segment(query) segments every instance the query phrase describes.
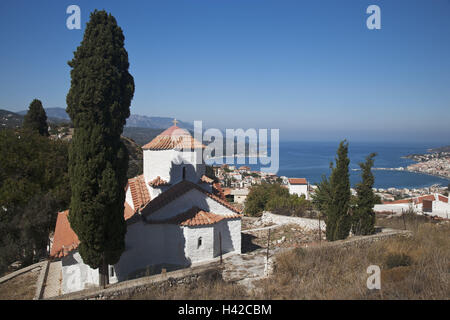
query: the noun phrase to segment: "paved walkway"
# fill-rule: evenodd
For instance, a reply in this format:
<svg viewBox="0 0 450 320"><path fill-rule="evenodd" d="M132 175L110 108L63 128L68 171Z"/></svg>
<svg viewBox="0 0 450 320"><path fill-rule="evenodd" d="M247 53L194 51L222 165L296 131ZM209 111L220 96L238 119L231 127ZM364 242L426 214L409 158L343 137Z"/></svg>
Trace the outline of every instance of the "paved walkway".
<svg viewBox="0 0 450 320"><path fill-rule="evenodd" d="M62 266L61 261L55 261L57 262L52 262L50 263L47 277L44 289L43 298L47 298L54 297L60 295L61 295L61 290L62 270Z"/></svg>
<svg viewBox="0 0 450 320"><path fill-rule="evenodd" d="M223 261L224 267L222 274L224 281L235 281L240 284L245 286L249 290L255 288L253 281L261 279L265 277L264 270L265 272L265 260L267 253L267 248L263 248L248 253L229 257ZM282 251L282 248L277 247L273 249L269 250L269 259L273 257L277 253Z"/></svg>

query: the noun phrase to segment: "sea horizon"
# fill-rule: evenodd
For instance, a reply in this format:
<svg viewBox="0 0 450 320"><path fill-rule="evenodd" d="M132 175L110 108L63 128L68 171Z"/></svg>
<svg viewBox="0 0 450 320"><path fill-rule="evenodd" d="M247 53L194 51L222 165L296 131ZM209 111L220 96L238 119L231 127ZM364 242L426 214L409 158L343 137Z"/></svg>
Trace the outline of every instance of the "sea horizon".
<svg viewBox="0 0 450 320"><path fill-rule="evenodd" d="M323 175L329 176L331 171L329 167L331 161L333 161L340 141L294 141L284 140L279 142L279 171L273 172L279 176L306 178L310 184L320 183ZM428 149L445 146L447 144L437 143L412 142L374 141L349 141L349 150L348 155L350 160L349 169L351 186L354 187L361 180L359 172L352 169L359 169L359 163L364 161L366 156L373 152L377 153L374 164L374 168L392 168L405 167L416 162L404 157L411 154L426 154ZM450 179L422 173L388 170L372 170L375 178L374 188L407 188L411 189L429 187L433 185L448 186ZM253 164L249 163L249 158L237 157L233 163L238 166L247 165L253 170L259 171L269 165ZM230 164L231 158L224 157L228 160L225 162ZM270 153L270 146L268 152Z"/></svg>

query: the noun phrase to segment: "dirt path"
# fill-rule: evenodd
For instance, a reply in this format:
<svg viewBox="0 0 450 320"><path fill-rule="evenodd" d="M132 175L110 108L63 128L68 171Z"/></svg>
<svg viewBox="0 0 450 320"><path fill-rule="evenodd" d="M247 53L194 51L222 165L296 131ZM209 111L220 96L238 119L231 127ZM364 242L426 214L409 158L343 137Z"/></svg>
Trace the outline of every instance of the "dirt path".
<svg viewBox="0 0 450 320"><path fill-rule="evenodd" d="M55 261L57 262L52 262L50 263L47 277L45 285L43 294L43 298L47 298L54 297L62 294L61 293L62 266L61 261Z"/></svg>

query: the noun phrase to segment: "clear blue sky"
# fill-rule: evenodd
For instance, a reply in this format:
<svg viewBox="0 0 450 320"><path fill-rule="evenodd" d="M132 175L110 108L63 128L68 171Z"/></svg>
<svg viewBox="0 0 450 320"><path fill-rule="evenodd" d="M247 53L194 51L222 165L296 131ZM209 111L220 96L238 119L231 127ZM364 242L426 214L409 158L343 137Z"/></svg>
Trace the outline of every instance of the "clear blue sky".
<svg viewBox="0 0 450 320"><path fill-rule="evenodd" d="M400 140L450 143L450 0L395 1L361 0L319 1L255 0L65 1L13 1L1 0L0 5L0 33L1 37L0 64L0 108L14 111L25 110L34 97L41 99L46 107L65 107L65 98L70 85L70 69L67 64L81 40L90 11L102 8L113 14L124 31L130 63L136 86L131 112L151 116L168 116L190 121L203 120L206 126L225 128L279 128L281 139L312 140ZM66 8L71 4L80 5L82 15L82 30L66 29ZM381 30L368 30L366 26L366 7L375 3L381 7Z"/></svg>

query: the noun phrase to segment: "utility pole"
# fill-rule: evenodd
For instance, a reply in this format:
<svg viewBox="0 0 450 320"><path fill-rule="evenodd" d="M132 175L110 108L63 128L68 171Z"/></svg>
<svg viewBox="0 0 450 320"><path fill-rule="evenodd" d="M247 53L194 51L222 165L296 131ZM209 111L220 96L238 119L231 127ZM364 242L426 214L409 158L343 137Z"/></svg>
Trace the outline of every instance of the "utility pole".
<svg viewBox="0 0 450 320"><path fill-rule="evenodd" d="M319 218L319 243L321 243L321 214L320 211L318 216Z"/></svg>
<svg viewBox="0 0 450 320"><path fill-rule="evenodd" d="M221 232L219 232L219 241L220 257L220 264L222 264L222 241Z"/></svg>

